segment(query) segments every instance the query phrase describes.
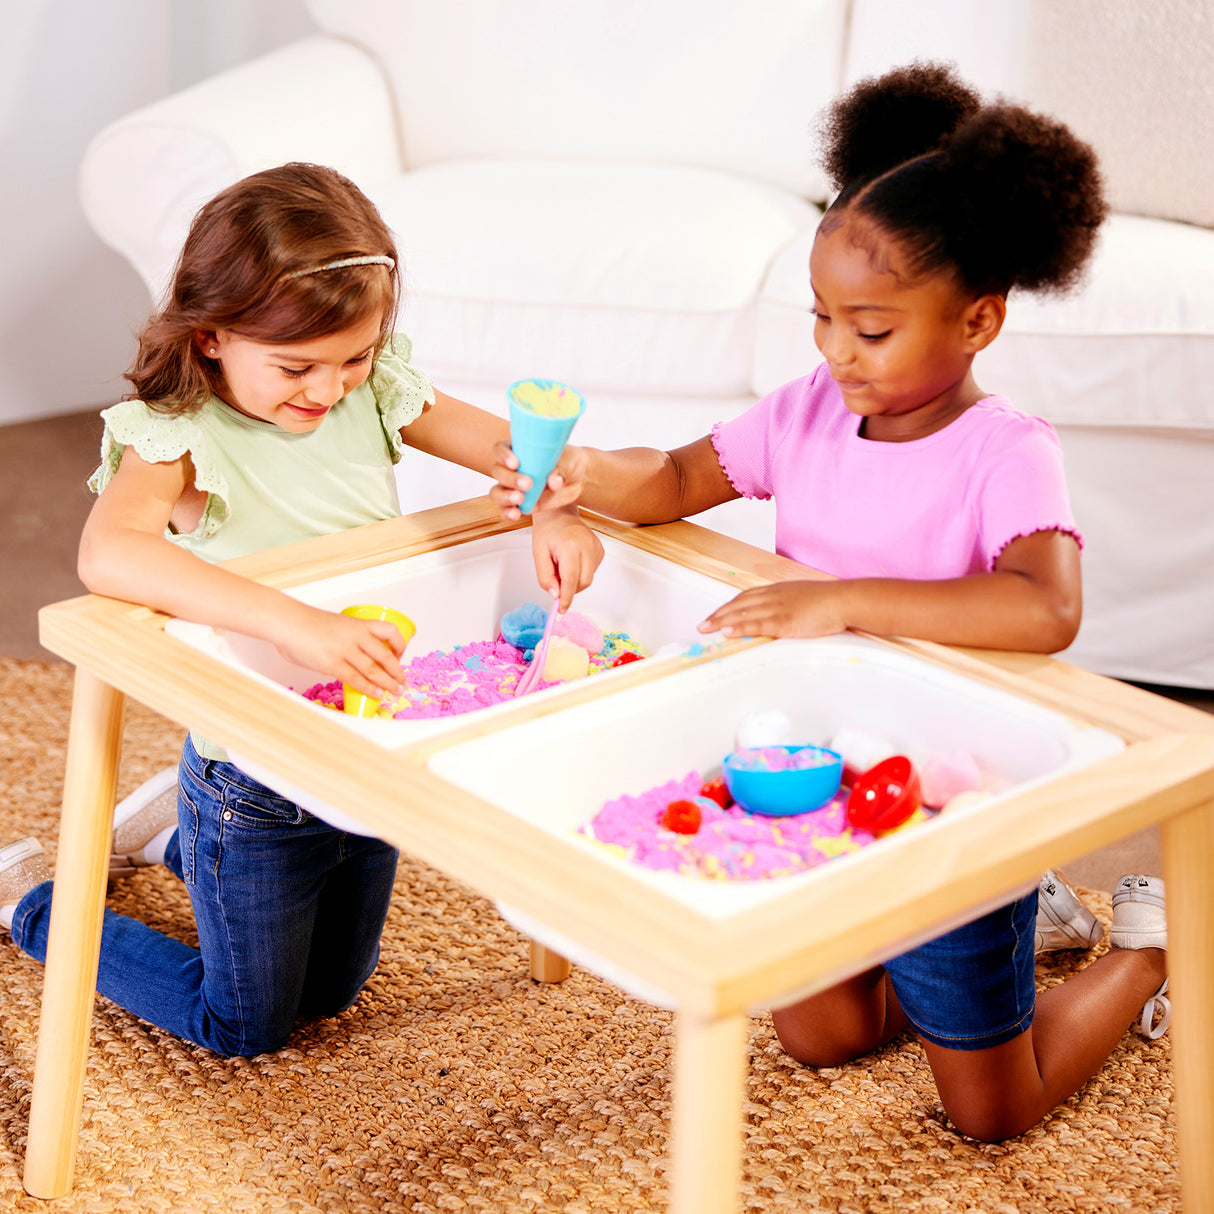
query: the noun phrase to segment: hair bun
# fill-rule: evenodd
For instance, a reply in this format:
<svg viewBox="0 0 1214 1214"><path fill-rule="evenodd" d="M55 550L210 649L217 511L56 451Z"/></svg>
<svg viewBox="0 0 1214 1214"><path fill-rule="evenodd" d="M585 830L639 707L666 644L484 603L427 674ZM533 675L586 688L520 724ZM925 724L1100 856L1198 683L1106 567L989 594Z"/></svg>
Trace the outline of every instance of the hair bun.
<svg viewBox="0 0 1214 1214"><path fill-rule="evenodd" d="M970 292L1007 294L1012 288L1064 291L1077 283L1095 247L1098 230L1108 211L1094 151L1061 123L1005 101L985 106L979 95L943 64L913 63L859 83L827 109L821 126L826 142L823 164L840 193L829 210L839 216L853 211L901 247L904 273L915 276L948 271Z"/></svg>
<svg viewBox="0 0 1214 1214"><path fill-rule="evenodd" d="M978 112L982 104L979 94L958 78L948 64L915 62L877 77L862 79L827 109L818 129L823 145L822 164L832 185L841 191L864 183L911 159L938 148L968 117Z"/></svg>
<svg viewBox="0 0 1214 1214"><path fill-rule="evenodd" d="M985 108L959 126L942 147L943 173L955 181L955 205L959 212L954 238L963 242L969 233L970 248L957 248L958 259L967 266L989 263L991 276L1030 290L1064 290L1076 284L1095 245L1098 229L1107 214L1097 159L1093 150L1061 123L1013 104L997 104ZM996 242L990 238L992 229L1000 234Z"/></svg>

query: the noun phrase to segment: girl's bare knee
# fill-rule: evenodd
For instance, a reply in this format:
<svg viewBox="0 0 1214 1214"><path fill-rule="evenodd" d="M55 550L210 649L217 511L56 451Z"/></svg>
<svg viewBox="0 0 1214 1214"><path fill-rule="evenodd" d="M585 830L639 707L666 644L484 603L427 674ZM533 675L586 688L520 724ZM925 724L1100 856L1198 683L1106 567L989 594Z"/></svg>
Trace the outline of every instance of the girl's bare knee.
<svg viewBox="0 0 1214 1214"><path fill-rule="evenodd" d="M801 1063L819 1068L839 1066L870 1053L898 1033L905 1024L883 968L875 967L822 992L782 1008L772 1010L773 1024L782 1046L789 1055Z"/></svg>
<svg viewBox="0 0 1214 1214"><path fill-rule="evenodd" d="M787 1054L799 1063L817 1068L823 1068L843 1065L870 1052L873 1047L871 1043L850 1039L845 1035L808 1030L793 1017L773 1012L773 1025L781 1045Z"/></svg>
<svg viewBox="0 0 1214 1214"><path fill-rule="evenodd" d="M853 1061L868 1051L847 1049L835 1043L810 1043L791 1045L781 1039L781 1043L787 1054L799 1063L816 1068L827 1068L840 1066Z"/></svg>
<svg viewBox="0 0 1214 1214"><path fill-rule="evenodd" d="M976 1109L972 1108L953 1108L943 1101L946 1113L954 1128L967 1137L983 1142L998 1143L1020 1136L1032 1128L1039 1118L1027 1117L1018 1111L997 1107Z"/></svg>

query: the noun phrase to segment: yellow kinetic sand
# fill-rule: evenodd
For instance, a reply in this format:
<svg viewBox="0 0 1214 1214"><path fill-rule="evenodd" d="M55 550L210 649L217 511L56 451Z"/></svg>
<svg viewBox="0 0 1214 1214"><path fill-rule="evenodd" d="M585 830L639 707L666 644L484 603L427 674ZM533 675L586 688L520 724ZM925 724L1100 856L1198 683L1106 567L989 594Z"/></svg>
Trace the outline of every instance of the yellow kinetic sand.
<svg viewBox="0 0 1214 1214"><path fill-rule="evenodd" d="M519 461L519 470L532 479L519 508L522 514L529 514L540 497L578 418L584 410L585 402L581 394L559 382L541 379L516 381L508 390L512 447Z"/></svg>
<svg viewBox="0 0 1214 1214"><path fill-rule="evenodd" d="M574 417L580 413L584 403L581 394L562 384L544 380L524 380L512 388L512 399L527 410L541 416L557 418Z"/></svg>

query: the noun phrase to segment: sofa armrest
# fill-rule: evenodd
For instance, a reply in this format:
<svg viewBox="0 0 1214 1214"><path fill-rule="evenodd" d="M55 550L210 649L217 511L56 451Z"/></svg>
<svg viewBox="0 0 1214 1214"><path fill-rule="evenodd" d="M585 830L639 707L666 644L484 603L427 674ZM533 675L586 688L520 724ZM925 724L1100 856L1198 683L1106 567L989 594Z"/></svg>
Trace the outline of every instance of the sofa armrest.
<svg viewBox="0 0 1214 1214"><path fill-rule="evenodd" d="M402 168L394 100L379 64L367 52L333 37L317 36L294 43L124 116L99 132L88 147L79 174L80 197L85 216L103 240L131 262L156 300L167 283L192 217L206 200L235 180L257 170L296 159L330 165L365 187L398 174Z"/></svg>

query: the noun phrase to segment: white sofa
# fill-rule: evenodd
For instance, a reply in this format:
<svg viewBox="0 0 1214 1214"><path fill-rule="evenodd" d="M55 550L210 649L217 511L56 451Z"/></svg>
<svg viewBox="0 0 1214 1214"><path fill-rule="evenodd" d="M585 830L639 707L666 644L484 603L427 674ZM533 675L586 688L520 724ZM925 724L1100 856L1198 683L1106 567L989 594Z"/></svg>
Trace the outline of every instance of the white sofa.
<svg viewBox="0 0 1214 1214"><path fill-rule="evenodd" d="M445 389L504 413L504 386L523 375L553 376L580 388L589 403L576 438L601 445L681 444L815 364L806 257L828 191L814 161L813 119L852 80L914 58L951 59L974 84L1065 118L1101 152L1114 210L1085 290L1064 300L1012 299L1005 332L979 363L979 383L1050 419L1062 437L1076 514L1086 535L1084 627L1067 658L1104 674L1182 686L1214 688L1214 76L1214 26L1192 0L1013 0L998 6L979 0L575 0L309 0L320 33L123 118L96 136L80 170L83 208L98 233L136 266L154 298L163 287L191 215L209 195L243 174L294 158L332 164L360 182L398 233L408 292L401 325L414 337L417 362ZM407 510L483 491L484 481L419 456L401 472ZM758 543L771 542L770 506L739 502L697 520Z"/></svg>

